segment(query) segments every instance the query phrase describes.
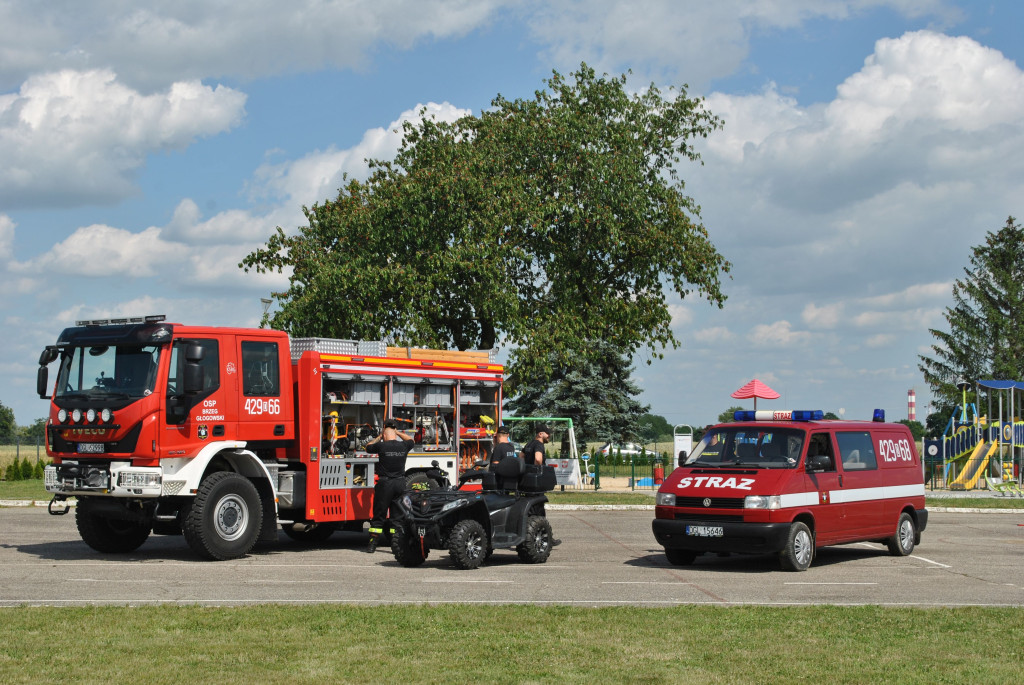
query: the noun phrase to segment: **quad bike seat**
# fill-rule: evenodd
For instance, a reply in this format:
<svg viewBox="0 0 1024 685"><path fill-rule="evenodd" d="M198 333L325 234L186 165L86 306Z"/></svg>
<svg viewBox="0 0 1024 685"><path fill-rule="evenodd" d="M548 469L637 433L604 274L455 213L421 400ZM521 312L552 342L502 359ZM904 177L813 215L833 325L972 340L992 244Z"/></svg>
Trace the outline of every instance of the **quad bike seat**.
<svg viewBox="0 0 1024 685"><path fill-rule="evenodd" d="M491 490L495 490L497 481L495 473L484 469L472 469L462 473L459 478L459 486L461 487L466 481L479 479L481 482L481 489L485 491Z"/></svg>
<svg viewBox="0 0 1024 685"><path fill-rule="evenodd" d="M510 491L519 489L519 482L526 469L526 464L519 457L512 455L508 455L503 458L493 469L492 473L495 477L496 483L496 489Z"/></svg>

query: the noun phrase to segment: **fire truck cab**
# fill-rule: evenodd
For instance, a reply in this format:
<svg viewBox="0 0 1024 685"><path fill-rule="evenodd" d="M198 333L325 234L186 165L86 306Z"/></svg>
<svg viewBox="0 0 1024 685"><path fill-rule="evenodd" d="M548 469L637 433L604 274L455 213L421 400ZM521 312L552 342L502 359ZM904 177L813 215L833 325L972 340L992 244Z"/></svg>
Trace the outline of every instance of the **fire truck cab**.
<svg viewBox="0 0 1024 685"><path fill-rule="evenodd" d="M727 553L778 554L784 570L806 571L819 547L863 541L886 543L891 554L902 557L912 552L927 524L922 465L912 436L906 425L886 423L880 409L873 422L822 420L822 411L736 411L735 422L710 427L696 447L668 477L657 493L653 533L672 564L689 565L704 552Z"/></svg>
<svg viewBox="0 0 1024 685"><path fill-rule="evenodd" d="M41 354L37 388L41 397L51 399L46 449L53 462L45 471L45 486L54 496L50 513L67 513L67 498L75 496L77 529L86 543L100 552L127 552L141 546L151 533L183 534L194 551L209 559L231 559L247 554L257 541L276 541L278 524L295 540L322 540L340 528L359 530L371 514L376 457L364 451L365 443L380 432L385 418L395 418L417 442L407 461L409 480L432 484L430 476L444 470L453 483L461 470L489 454L494 429L500 421L502 366L490 363L486 353L388 348L382 343L321 339L290 339L286 333L275 330L186 326L155 317L81 322L65 331ZM58 359L57 378L51 391L47 367Z"/></svg>

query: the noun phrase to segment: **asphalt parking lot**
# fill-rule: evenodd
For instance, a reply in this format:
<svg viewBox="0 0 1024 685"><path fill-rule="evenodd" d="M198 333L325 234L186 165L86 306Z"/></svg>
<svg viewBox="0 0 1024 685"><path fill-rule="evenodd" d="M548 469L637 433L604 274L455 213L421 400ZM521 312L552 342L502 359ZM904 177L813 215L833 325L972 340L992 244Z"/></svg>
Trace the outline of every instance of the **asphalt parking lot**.
<svg viewBox="0 0 1024 685"><path fill-rule="evenodd" d="M882 545L866 543L820 550L813 566L804 573L781 572L774 557L703 556L691 567L671 567L651 534L652 510L560 510L548 512L556 535L563 540L545 565L523 565L513 551L498 551L480 570L460 571L451 566L446 553L433 552L424 567L409 569L399 566L389 552L364 553L365 535L337 533L318 547L300 545L281 535L277 544L258 547L252 555L230 562L198 561L181 537L152 536L136 553L104 556L86 547L77 534L73 515L51 517L43 507L0 507L0 606L43 605L47 606L181 604L228 606L256 603L537 603L588 606L668 606L682 604L752 605L863 604L901 606L1024 606L1024 513L932 513L921 544L910 558L891 557Z"/></svg>

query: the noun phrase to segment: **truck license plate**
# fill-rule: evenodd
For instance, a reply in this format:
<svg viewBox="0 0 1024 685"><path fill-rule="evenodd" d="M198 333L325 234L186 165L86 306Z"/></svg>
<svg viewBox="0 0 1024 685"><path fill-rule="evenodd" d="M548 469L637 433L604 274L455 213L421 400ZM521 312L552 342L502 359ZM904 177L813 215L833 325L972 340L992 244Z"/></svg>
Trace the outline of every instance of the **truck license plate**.
<svg viewBox="0 0 1024 685"><path fill-rule="evenodd" d="M707 537L720 537L724 536L724 531L723 527L707 526L686 526L686 534L690 536Z"/></svg>
<svg viewBox="0 0 1024 685"><path fill-rule="evenodd" d="M78 443L77 448L77 453L93 453L100 454L104 452L105 447L104 443Z"/></svg>

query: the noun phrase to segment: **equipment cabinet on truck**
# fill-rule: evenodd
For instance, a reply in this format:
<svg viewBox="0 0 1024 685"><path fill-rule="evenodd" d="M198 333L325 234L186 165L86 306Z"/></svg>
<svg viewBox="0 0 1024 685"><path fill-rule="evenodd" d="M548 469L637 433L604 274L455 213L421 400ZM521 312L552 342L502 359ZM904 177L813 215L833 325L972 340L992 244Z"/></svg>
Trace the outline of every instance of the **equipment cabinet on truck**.
<svg viewBox="0 0 1024 685"><path fill-rule="evenodd" d="M672 564L689 566L702 552L778 554L784 570L806 571L819 547L862 541L886 543L892 555L905 556L914 550L927 523L921 462L908 427L886 422L878 409L874 422L822 420L822 411L736 411L735 422L709 428L698 445L667 478L657 494L653 533Z"/></svg>
<svg viewBox="0 0 1024 685"><path fill-rule="evenodd" d="M45 470L45 488L54 494L50 513L67 513L66 498L76 497L76 524L84 541L99 552L127 552L141 546L151 533L182 534L197 553L212 560L244 556L258 540L276 541L278 523L293 539L323 540L340 527L360 530L371 515L377 458L363 449L391 417L417 440L407 460L409 480L431 483L434 461L453 483L470 457L490 455L494 426L500 425L503 368L490 362L487 352L459 352L386 347L383 343L312 338L290 339L285 332L261 329L184 326L153 316L134 319L84 321L66 330L41 354L37 388L41 397L51 399L47 431L47 453L55 462ZM56 385L49 386L48 365L59 359Z"/></svg>

